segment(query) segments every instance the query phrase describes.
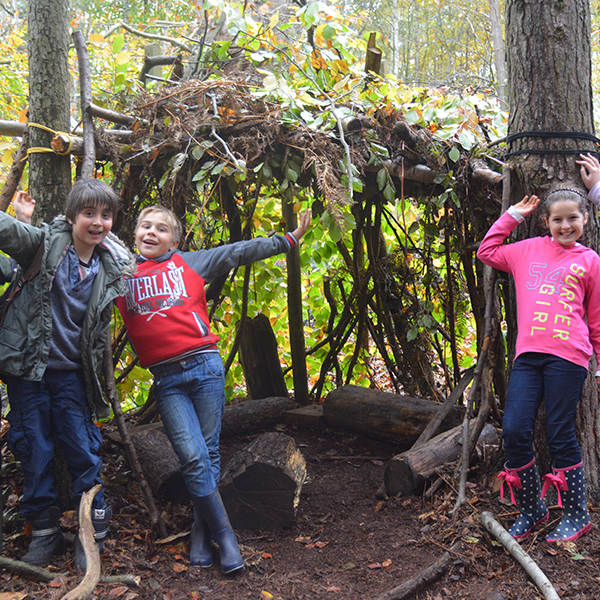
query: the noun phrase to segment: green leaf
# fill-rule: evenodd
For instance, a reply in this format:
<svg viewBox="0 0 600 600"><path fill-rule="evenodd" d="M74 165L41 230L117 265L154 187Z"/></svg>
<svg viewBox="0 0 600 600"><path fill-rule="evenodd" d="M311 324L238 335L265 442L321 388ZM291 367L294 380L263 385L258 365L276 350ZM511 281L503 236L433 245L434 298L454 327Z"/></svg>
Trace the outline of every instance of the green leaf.
<svg viewBox="0 0 600 600"><path fill-rule="evenodd" d="M114 38L113 43L113 53L115 54L119 53L124 46L125 44L124 34L119 34Z"/></svg>
<svg viewBox="0 0 600 600"><path fill-rule="evenodd" d="M456 146L454 146L451 150L448 156L452 162L457 162L460 157L460 152Z"/></svg>
<svg viewBox="0 0 600 600"><path fill-rule="evenodd" d="M386 185L388 177L387 175L387 171L385 168L381 168L377 174L377 181L378 187L380 191L383 190L385 185Z"/></svg>
<svg viewBox="0 0 600 600"><path fill-rule="evenodd" d="M406 337L407 339L407 341L410 341L415 340L418 334L418 329L413 327L408 332Z"/></svg>
<svg viewBox="0 0 600 600"><path fill-rule="evenodd" d="M323 29L322 34L324 39L328 41L332 39L336 34L336 30L329 25L326 25Z"/></svg>
<svg viewBox="0 0 600 600"><path fill-rule="evenodd" d="M389 202L393 202L395 200L395 196L396 194L394 186L388 183L383 191L383 195L385 199Z"/></svg>
<svg viewBox="0 0 600 600"><path fill-rule="evenodd" d="M194 146L191 152L194 159L199 161L201 159L205 152L204 148L200 146Z"/></svg>

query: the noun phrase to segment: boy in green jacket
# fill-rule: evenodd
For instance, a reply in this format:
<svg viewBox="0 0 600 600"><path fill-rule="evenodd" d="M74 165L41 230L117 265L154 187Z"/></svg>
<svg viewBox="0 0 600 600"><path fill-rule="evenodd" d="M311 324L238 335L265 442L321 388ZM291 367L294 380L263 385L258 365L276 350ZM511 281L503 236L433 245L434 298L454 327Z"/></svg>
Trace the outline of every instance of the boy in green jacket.
<svg viewBox="0 0 600 600"><path fill-rule="evenodd" d="M111 409L104 399L100 384L112 310L112 300L124 292L123 275L131 256L118 239L109 233L117 210L118 198L112 189L99 180L79 180L73 186L66 203L65 216L38 227L22 223L4 213L0 213L0 249L12 257L23 271L27 270L41 243L44 249L40 273L26 284L10 305L0 332L0 372L7 387L10 405L8 443L11 450L20 461L24 477L24 486L21 513L32 526L32 541L23 561L40 566L49 564L53 556L64 552L65 542L59 527L60 511L56 505L57 495L52 474L54 435L59 439L72 480L72 490L77 500L86 491L100 482L101 458L96 454L102 439L94 420L108 417ZM103 489L94 499L92 517L98 543L106 534L112 510L105 505ZM76 565L85 569L85 555L76 538Z"/></svg>

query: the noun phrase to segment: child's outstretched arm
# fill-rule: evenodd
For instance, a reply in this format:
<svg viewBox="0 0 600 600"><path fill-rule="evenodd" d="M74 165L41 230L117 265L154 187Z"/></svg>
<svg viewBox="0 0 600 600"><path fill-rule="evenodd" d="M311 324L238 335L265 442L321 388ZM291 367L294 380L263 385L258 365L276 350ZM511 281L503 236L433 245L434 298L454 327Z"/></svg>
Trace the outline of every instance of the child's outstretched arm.
<svg viewBox="0 0 600 600"><path fill-rule="evenodd" d="M580 160L574 161L581 166L580 171L581 177L588 190L591 190L596 184L600 182L600 161L590 154L580 154Z"/></svg>
<svg viewBox="0 0 600 600"><path fill-rule="evenodd" d="M306 232L310 224L311 214L310 210L305 210L300 216L300 223L297 229L291 232L295 239L299 242Z"/></svg>

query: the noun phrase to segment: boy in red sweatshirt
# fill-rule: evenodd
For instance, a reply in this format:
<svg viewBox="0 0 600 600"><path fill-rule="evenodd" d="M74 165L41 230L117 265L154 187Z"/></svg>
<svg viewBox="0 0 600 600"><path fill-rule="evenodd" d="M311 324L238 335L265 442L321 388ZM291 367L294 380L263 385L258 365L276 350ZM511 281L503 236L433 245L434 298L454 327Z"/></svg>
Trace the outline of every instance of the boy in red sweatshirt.
<svg viewBox="0 0 600 600"><path fill-rule="evenodd" d="M300 225L294 232L225 245L214 249L183 253L176 249L181 237L181 223L171 211L161 206L152 206L141 211L136 227L135 240L139 253L137 274L128 280L128 293L116 301L142 367L148 367L153 374L157 401L165 430L180 460L182 473L194 504L194 521L191 532L190 562L194 565L209 567L213 564L212 539L219 543L222 572L229 573L242 570L244 563L217 487L220 477L219 439L225 402L223 365L216 344L219 338L211 332L204 289L208 282L236 267L249 264L287 251L296 246L309 227L310 212L303 213Z"/></svg>

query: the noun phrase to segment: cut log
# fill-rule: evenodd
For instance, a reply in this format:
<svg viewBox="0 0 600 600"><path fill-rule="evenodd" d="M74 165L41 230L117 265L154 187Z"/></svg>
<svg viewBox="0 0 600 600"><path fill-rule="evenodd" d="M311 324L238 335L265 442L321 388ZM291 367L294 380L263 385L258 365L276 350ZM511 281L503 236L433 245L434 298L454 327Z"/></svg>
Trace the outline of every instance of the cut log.
<svg viewBox="0 0 600 600"><path fill-rule="evenodd" d="M154 495L168 501L175 503L184 503L190 501L190 496L181 473L179 460L160 422L140 427L137 431L135 427L129 432L137 453L139 462L146 479Z"/></svg>
<svg viewBox="0 0 600 600"><path fill-rule="evenodd" d="M190 497L181 474L179 461L164 430L162 421L130 428L129 433L137 453L140 465L153 494L167 501L181 503L189 501ZM221 437L231 437L235 435L245 435L265 430L282 421L285 412L297 406L289 397L285 398L267 398L259 400L250 400L231 405L225 407L222 425ZM118 443L122 443L120 435L116 432L108 434L108 437Z"/></svg>
<svg viewBox="0 0 600 600"><path fill-rule="evenodd" d="M440 408L440 404L431 401L354 386L345 386L329 393L323 404L323 416L327 425L378 439L391 440L406 448L410 448ZM441 432L457 425L461 422L461 411L456 405L442 422Z"/></svg>
<svg viewBox="0 0 600 600"><path fill-rule="evenodd" d="M450 430L445 432L433 438L428 442L415 449L409 450L393 457L386 466L384 478L386 493L390 496L410 496L422 493L426 480L434 474L438 468L449 462L457 460L462 453L462 426L460 425ZM489 424L484 427L477 443L484 444L499 444L499 435L495 428Z"/></svg>
<svg viewBox="0 0 600 600"><path fill-rule="evenodd" d="M244 449L234 456L223 473L220 487L221 495L232 525L235 529L262 530L276 530L291 525L294 521L300 497L302 486L306 478L306 466L304 457L297 448L293 438L281 433L271 432L260 436Z"/></svg>
<svg viewBox="0 0 600 600"><path fill-rule="evenodd" d="M265 315L259 314L255 318L246 320L242 333L239 350L240 361L242 365L249 395L253 399L259 399L276 396L287 396L288 392L279 358L276 339L269 320Z"/></svg>

